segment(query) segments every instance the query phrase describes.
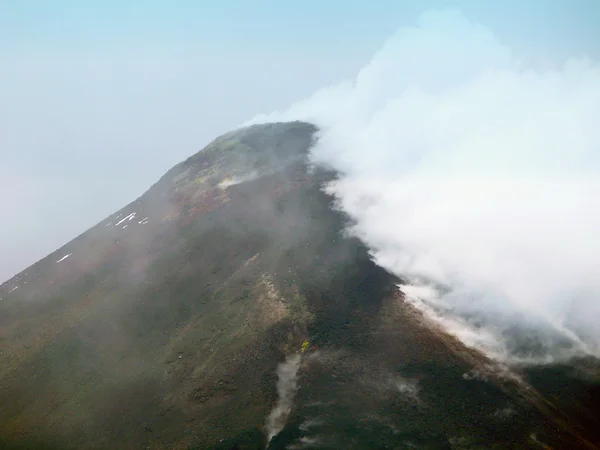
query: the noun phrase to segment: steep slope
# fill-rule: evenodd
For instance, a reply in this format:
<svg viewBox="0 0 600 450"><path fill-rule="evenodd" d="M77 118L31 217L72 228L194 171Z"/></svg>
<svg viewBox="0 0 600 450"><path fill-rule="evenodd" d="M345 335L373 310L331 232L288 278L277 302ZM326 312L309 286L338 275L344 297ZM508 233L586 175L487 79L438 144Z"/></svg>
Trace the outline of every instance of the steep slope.
<svg viewBox="0 0 600 450"><path fill-rule="evenodd" d="M357 240L344 235L346 220L320 188L336 175L308 165L308 152L317 132L313 125L298 122L256 126L228 133L171 170L138 199L0 287L0 440L6 448L265 448L269 436L271 448L593 448L598 439L597 402L589 401L598 376L566 384L573 376L568 370L552 367L515 375L463 346L405 304L397 279L372 263L367 249ZM559 410L578 394L581 401L565 417Z"/></svg>

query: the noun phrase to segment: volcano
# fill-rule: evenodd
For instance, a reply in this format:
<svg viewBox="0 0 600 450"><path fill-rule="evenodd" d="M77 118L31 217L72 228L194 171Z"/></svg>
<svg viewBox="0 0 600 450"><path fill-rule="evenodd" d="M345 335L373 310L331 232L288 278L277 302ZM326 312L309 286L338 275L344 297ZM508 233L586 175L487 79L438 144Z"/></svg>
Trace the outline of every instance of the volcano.
<svg viewBox="0 0 600 450"><path fill-rule="evenodd" d="M365 244L345 231L351 222L322 188L339 175L310 163L309 152L318 138L318 129L310 123L292 122L249 126L227 133L169 171L142 196L8 281L0 289L0 447L12 449L277 449L308 448L335 449L600 448L600 366L594 358L581 358L567 363L520 367L505 366L466 346L405 300L401 280L375 264Z"/></svg>

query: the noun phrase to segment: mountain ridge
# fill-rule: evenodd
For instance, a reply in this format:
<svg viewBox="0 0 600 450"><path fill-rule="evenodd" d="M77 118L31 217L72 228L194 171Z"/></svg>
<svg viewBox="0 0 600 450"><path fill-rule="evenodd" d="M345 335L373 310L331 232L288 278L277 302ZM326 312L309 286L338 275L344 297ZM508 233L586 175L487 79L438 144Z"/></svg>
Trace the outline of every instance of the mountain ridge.
<svg viewBox="0 0 600 450"><path fill-rule="evenodd" d="M414 448L543 448L596 448L594 406L582 403L566 415L559 411L573 399L598 391L594 380L562 391L549 385L547 377L573 381L573 375L549 367L550 374L516 373L463 346L404 301L399 279L376 265L362 241L345 233L350 221L322 188L338 174L310 164L309 153L319 131L313 124L294 122L252 126L227 133L170 170L138 198L4 284L0 296L0 443L7 448L202 448ZM269 424L274 408L280 408L277 425Z"/></svg>

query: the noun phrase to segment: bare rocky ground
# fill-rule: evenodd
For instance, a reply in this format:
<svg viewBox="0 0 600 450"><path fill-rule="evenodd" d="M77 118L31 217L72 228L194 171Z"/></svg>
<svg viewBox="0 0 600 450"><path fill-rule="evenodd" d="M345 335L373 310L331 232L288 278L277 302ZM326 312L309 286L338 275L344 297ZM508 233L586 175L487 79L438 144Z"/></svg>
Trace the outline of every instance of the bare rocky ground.
<svg viewBox="0 0 600 450"><path fill-rule="evenodd" d="M396 278L374 264L362 243L343 234L347 219L332 208L332 200L319 188L335 174L308 166L307 157L316 129L305 122L257 126L229 133L169 171L147 193L0 287L0 448L91 449L258 449L307 448L340 449L597 448L600 441L600 370L596 360L581 360L568 365L518 369L501 367L435 327L404 301ZM283 387L276 372L285 358L297 353L306 339L311 345L300 356L287 414L283 414L279 431L267 445L268 416L278 404Z"/></svg>

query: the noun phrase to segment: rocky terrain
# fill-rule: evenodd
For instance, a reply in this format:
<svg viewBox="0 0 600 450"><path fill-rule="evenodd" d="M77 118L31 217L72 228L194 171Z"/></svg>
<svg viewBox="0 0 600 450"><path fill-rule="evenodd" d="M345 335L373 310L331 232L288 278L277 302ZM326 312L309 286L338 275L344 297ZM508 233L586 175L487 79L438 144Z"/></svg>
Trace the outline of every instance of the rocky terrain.
<svg viewBox="0 0 600 450"><path fill-rule="evenodd" d="M166 173L145 194L0 287L0 447L14 449L260 449L307 448L340 449L600 448L600 370L596 360L580 360L563 366L504 367L467 348L404 302L398 279L374 264L362 242L343 233L348 220L320 188L336 174L309 165L308 152L317 136L314 125L297 122L255 126L228 133Z"/></svg>

